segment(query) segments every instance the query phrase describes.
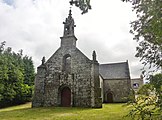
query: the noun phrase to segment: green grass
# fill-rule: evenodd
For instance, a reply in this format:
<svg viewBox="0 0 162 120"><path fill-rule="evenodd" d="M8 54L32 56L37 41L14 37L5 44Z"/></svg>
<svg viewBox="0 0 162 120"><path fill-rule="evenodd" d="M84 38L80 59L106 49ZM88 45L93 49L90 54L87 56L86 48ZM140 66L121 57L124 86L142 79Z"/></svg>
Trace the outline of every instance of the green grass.
<svg viewBox="0 0 162 120"><path fill-rule="evenodd" d="M11 107L2 109L0 109L0 120L130 120L130 118L124 118L122 117L128 113L128 109L126 106L122 106L125 104L103 104L103 108L98 109L92 108L79 108L73 107L68 108L58 107L51 107L35 108L31 108L31 103L27 103L27 104L16 106Z"/></svg>

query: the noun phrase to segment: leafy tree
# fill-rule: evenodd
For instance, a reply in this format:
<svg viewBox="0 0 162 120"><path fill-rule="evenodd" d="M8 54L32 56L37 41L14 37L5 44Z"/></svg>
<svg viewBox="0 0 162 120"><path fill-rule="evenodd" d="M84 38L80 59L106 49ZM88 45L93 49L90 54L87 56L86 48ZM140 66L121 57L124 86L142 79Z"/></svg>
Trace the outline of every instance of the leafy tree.
<svg viewBox="0 0 162 120"><path fill-rule="evenodd" d="M79 7L82 12L82 14L87 13L90 8L91 10L90 0L72 0L68 3L70 3L70 5L76 5L74 6Z"/></svg>
<svg viewBox="0 0 162 120"><path fill-rule="evenodd" d="M34 85L34 81L33 81L35 77L34 68L33 62L31 57L25 56L22 58L24 64L23 68L24 66L24 83L30 86Z"/></svg>
<svg viewBox="0 0 162 120"><path fill-rule="evenodd" d="M27 56L23 56L22 51L23 50L18 51L20 52L18 53L13 52L11 48L9 46L6 50L4 47L5 43L3 41L0 46L1 50L0 57L0 107L2 107L10 105L23 103L30 100L32 96L32 93L35 73L34 72L34 68L32 60L32 58Z"/></svg>
<svg viewBox="0 0 162 120"><path fill-rule="evenodd" d="M161 5L162 1L160 0L135 0L132 2L133 8L133 10L136 11L137 18L138 19L132 22L131 23L131 28L133 28L129 31L134 35L134 40L135 40L140 44L138 44L136 57L142 58L141 59L141 61L143 61L144 66L149 65L149 68L153 67L157 69L156 70L162 67L162 55L161 57L162 51L162 3Z"/></svg>
<svg viewBox="0 0 162 120"><path fill-rule="evenodd" d="M151 91L154 91L154 89L153 85L149 83L148 85L148 83L144 85L138 90L137 94L140 95L142 95L149 96Z"/></svg>
<svg viewBox="0 0 162 120"><path fill-rule="evenodd" d="M138 43L137 49L136 47L137 52L135 56L140 58L144 65L144 70L145 68L147 66L149 66L149 73L152 73L159 69L161 69L162 65L162 55L161 57L162 51L162 0L128 0L132 3L133 9L136 12L137 18L135 21L131 22L131 28L130 33L134 34L134 38ZM145 85L139 90L138 94L139 93L138 97L134 101L133 109L130 111L129 115L140 115L141 119L145 119L151 115L155 112L154 109L159 109L161 113L162 111L162 82L162 75L158 74L154 76L147 73L145 72L147 71L143 70L143 74L147 76L150 81L149 85ZM154 95L151 94L154 93Z"/></svg>
<svg viewBox="0 0 162 120"><path fill-rule="evenodd" d="M156 74L155 76L151 76L150 79L150 84L152 84L154 89L155 89L155 94L157 97L158 98L156 102L156 106L159 107L161 112L162 112L162 74Z"/></svg>
<svg viewBox="0 0 162 120"><path fill-rule="evenodd" d="M127 104L131 106L130 110L127 116L129 116L133 119L137 119L138 120L143 119L141 120L150 119L155 119L159 120L162 119L162 114L161 116L162 110L162 74L156 74L155 76L151 76L150 79L150 83L146 84L141 87L137 93L137 94L136 98L130 99L130 100Z"/></svg>
<svg viewBox="0 0 162 120"><path fill-rule="evenodd" d="M144 119L149 120L147 119L151 120L155 119L160 120L162 116L160 115L161 111L157 105L158 96L156 95L155 94L155 90L153 85L149 83L150 84L146 84L142 86L139 90L137 95L136 98L130 99L130 101L126 104L130 106L130 110L128 114L126 115L132 118L132 120L146 120Z"/></svg>

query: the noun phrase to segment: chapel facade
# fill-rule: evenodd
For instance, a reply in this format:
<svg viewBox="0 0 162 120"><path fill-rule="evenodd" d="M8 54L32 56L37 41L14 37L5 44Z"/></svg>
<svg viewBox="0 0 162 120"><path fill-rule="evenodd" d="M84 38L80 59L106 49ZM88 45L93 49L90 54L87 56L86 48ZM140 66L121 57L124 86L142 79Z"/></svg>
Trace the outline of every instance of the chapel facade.
<svg viewBox="0 0 162 120"><path fill-rule="evenodd" d="M94 50L92 56L93 59L91 60L84 55L76 46L76 43L77 39L75 36L74 31L75 25L74 20L72 17L71 10L69 10L69 14L65 21L64 23L63 21L64 26L64 30L63 37L61 37L61 44L60 46L54 54L46 61L45 62L45 58L42 59L42 63L37 69L37 73L35 81L35 87L33 99L32 103L32 107L51 106L60 106L67 107L71 106L80 107L86 107L101 108L102 106L101 90L100 86L99 71L99 64L97 60L96 59L96 54Z"/></svg>

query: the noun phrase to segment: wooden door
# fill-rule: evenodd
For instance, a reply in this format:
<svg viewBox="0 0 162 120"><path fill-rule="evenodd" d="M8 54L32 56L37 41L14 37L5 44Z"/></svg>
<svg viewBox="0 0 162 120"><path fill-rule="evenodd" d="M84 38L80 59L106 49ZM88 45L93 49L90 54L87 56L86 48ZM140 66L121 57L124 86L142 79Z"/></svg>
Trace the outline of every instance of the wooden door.
<svg viewBox="0 0 162 120"><path fill-rule="evenodd" d="M71 92L69 88L67 87L66 87L62 89L61 94L61 106L66 107L70 107L71 105Z"/></svg>
<svg viewBox="0 0 162 120"><path fill-rule="evenodd" d="M109 103L113 103L113 95L110 91L108 94L107 92L107 102Z"/></svg>

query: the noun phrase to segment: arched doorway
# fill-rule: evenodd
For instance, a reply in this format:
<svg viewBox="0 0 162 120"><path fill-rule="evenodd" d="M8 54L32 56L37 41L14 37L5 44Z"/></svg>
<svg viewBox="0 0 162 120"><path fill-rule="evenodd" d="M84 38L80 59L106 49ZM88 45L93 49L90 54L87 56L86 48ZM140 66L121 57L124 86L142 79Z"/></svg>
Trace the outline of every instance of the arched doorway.
<svg viewBox="0 0 162 120"><path fill-rule="evenodd" d="M64 107L70 107L71 105L71 91L68 87L64 87L61 92L61 106Z"/></svg>
<svg viewBox="0 0 162 120"><path fill-rule="evenodd" d="M107 103L113 103L113 94L110 92L108 92L107 95Z"/></svg>

